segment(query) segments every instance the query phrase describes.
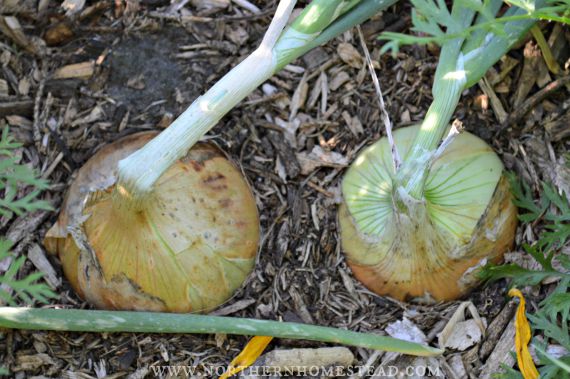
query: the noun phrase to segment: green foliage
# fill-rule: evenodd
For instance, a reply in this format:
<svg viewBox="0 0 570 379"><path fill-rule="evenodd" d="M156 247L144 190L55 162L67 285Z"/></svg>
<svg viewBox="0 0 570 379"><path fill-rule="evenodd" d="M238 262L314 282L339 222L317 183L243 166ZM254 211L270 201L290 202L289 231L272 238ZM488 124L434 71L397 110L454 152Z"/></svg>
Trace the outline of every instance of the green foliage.
<svg viewBox="0 0 570 379"><path fill-rule="evenodd" d="M547 354L545 350L546 348L545 344L534 344L535 348L542 363L543 362L549 362L553 364L548 365L547 363L540 371L541 378L546 379L570 379L570 357L563 357L559 359L552 357Z"/></svg>
<svg viewBox="0 0 570 379"><path fill-rule="evenodd" d="M46 189L48 185L47 181L37 178L35 171L25 165L18 164L18 159L14 155L14 150L22 145L13 141L8 133L8 128L4 128L0 137L0 193L2 196L0 199L0 216L10 217L14 214L18 215L40 209L51 209L48 203L37 198L41 191ZM33 188L29 193L18 199L18 189L27 186Z"/></svg>
<svg viewBox="0 0 570 379"><path fill-rule="evenodd" d="M14 150L21 145L13 141L8 133L8 129L4 128L0 137L0 216L9 217L41 209L52 209L46 201L36 199L41 191L48 187L48 183L42 179L38 179L36 173L27 166L18 164L18 160L14 155ZM11 242L0 238L0 262L9 258L13 259L6 272L0 274L0 284L10 287L16 295L12 296L4 289L0 288L0 299L13 306L17 298L30 305L35 300L46 303L49 298L57 296L45 284L36 282L41 278L42 273L34 273L22 279L16 277L25 262L25 256L15 257L10 252ZM28 194L18 198L18 192L22 189L28 190Z"/></svg>
<svg viewBox="0 0 570 379"><path fill-rule="evenodd" d="M390 32L383 32L379 38L388 41L382 51L392 51L396 53L402 45L435 43L441 45L448 41L460 38L464 39L484 37L488 33L492 33L498 36L504 36L504 23L528 20L549 20L570 24L570 19L568 15L570 7L570 0L510 0L506 3L515 6L500 17L495 17L503 4L502 0L457 0L452 3L475 12L479 15L473 25L467 28L456 28L460 17L454 17L443 0L411 0L413 5L412 14L412 31L421 35L412 35ZM522 12L514 13L515 8L522 10Z"/></svg>
<svg viewBox="0 0 570 379"><path fill-rule="evenodd" d="M501 368L503 372L493 374L492 377L496 379L524 379L521 373L509 366L504 364L501 364Z"/></svg>
<svg viewBox="0 0 570 379"><path fill-rule="evenodd" d="M544 226L549 230L543 234L540 242L542 247L547 249L562 246L570 237L570 204L567 196L560 196L553 187L543 183L543 190L551 205L555 208L555 212L548 212L545 217L550 223Z"/></svg>
<svg viewBox="0 0 570 379"><path fill-rule="evenodd" d="M527 183L523 181L519 181L515 174L508 171L507 176L510 182L511 190L515 196L513 202L519 209L519 219L523 222L527 223L538 219L545 212L549 205L546 198L542 197L538 202L535 202L532 192ZM522 213L521 211L525 211L527 213Z"/></svg>
<svg viewBox="0 0 570 379"><path fill-rule="evenodd" d="M481 274L484 280L497 280L503 278L511 278L511 285L522 287L530 285L537 285L545 279L550 278L559 278L558 283L554 290L539 304L539 309L535 313L527 315L535 331L541 331L547 339L552 339L570 352L570 256L557 251L570 240L570 205L566 195L560 195L552 185L543 182L540 198L535 200L529 186L512 174L508 175L514 197L514 203L518 206L521 213L518 218L525 223L531 223L541 220L544 224L544 229L540 234L537 242L532 246L524 245L524 249L541 267L535 270L527 269L514 264L500 266L490 265L484 267ZM558 359L550 356L546 353L546 344L534 339L533 344L537 351L541 366L539 370L542 378L570 379L570 355L565 356ZM499 376L504 379L521 378L520 374L513 369L509 369Z"/></svg>
<svg viewBox="0 0 570 379"><path fill-rule="evenodd" d="M542 310L543 313L552 320L556 320L559 315L563 323L567 323L569 319L570 309L570 293L566 292L568 289L568 284L570 281L566 277L560 284L556 289L551 295L541 302Z"/></svg>
<svg viewBox="0 0 570 379"><path fill-rule="evenodd" d="M544 250L548 250L562 246L566 240L570 239L570 204L567 193L560 195L552 185L546 183L542 183L542 196L535 202L532 192L527 184L519 180L511 172L508 176L512 191L515 198L514 203L520 210L525 211L518 216L521 221L526 223L533 222L543 217L545 221L545 230L542 234L537 246Z"/></svg>
<svg viewBox="0 0 570 379"><path fill-rule="evenodd" d="M553 268L553 262L554 256L553 252L545 256L543 252L534 246L524 245L523 248L529 254L542 266L542 270L533 270L527 269L515 264L509 264L500 266L491 264L484 267L480 274L483 280L488 281L493 281L504 278L508 278L512 279L512 286L517 286L521 287L529 285L537 285L543 280L552 277L559 277L570 278L570 274L561 272Z"/></svg>
<svg viewBox="0 0 570 379"><path fill-rule="evenodd" d="M6 291L0 288L0 299L4 300L7 304L14 306L16 297L28 304L32 304L34 300L47 303L48 298L52 298L56 296L45 284L36 282L43 276L39 272L33 273L22 279L16 279L16 275L25 262L26 256L14 257L14 259L6 272L0 276L0 284L5 284L14 290L15 297L12 296ZM0 240L0 262L10 256L10 252L11 242L4 240Z"/></svg>
<svg viewBox="0 0 570 379"><path fill-rule="evenodd" d="M568 322L563 322L559 323L557 319L551 319L546 315L540 311L535 314L529 314L528 317L532 323L534 330L542 330L545 336L551 338L555 340L567 349L570 349L570 338L568 334Z"/></svg>

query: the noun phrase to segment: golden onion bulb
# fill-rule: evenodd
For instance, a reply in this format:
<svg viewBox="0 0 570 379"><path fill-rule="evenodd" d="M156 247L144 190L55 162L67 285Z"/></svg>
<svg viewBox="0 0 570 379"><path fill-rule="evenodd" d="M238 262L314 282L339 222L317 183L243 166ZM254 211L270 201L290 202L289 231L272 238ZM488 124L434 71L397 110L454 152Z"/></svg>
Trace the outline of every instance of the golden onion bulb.
<svg viewBox="0 0 570 379"><path fill-rule="evenodd" d="M213 145L198 143L159 178L152 191L138 207L131 206L124 190L115 186L117 162L137 150L156 135L153 131L126 137L101 149L80 169L66 196L58 221L47 234L45 241L46 249L59 254L65 275L80 296L97 307L107 309L194 312L211 310L230 298L253 270L259 237L259 221L255 201L248 185L238 169Z"/></svg>
<svg viewBox="0 0 570 379"><path fill-rule="evenodd" d="M433 164L425 182L422 199L404 205L401 201L401 188L393 183L395 177L390 148L386 138L381 139L361 153L346 173L342 184L343 200L339 212L342 246L354 275L368 288L381 295L387 295L400 300L438 301L455 299L463 295L478 283L477 270L487 262L500 263L504 254L513 244L517 221L517 211L512 202L508 182L503 174L503 166L499 158L486 143L474 135L464 132L457 136L444 152ZM398 129L394 134L395 143L400 153L405 157L411 147L419 126Z"/></svg>

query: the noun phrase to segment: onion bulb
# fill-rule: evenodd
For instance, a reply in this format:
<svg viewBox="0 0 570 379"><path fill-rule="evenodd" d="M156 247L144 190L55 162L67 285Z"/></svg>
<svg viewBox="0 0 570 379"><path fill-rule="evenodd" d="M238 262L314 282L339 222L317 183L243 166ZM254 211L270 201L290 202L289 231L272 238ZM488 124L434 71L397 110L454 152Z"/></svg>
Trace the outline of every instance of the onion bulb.
<svg viewBox="0 0 570 379"><path fill-rule="evenodd" d="M59 255L65 274L75 291L83 298L97 307L107 309L183 312L197 312L211 310L225 301L240 287L253 268L259 239L259 222L255 201L248 185L238 169L213 145L201 143L197 144L163 174L154 185L153 191L135 207L129 199L130 194L123 188L116 185L117 162L140 148L157 134L153 132L146 132L126 137L102 148L80 169L66 196L58 221L47 234L45 244L47 249Z"/></svg>
<svg viewBox="0 0 570 379"><path fill-rule="evenodd" d="M391 150L386 138L381 139L361 153L346 173L342 185L343 200L339 212L342 246L354 275L368 288L381 295L387 295L400 300L417 300L427 302L457 299L476 285L478 268L488 262L500 263L505 252L513 245L517 220L517 209L512 203L508 182L503 174L503 166L499 158L486 143L474 135L464 132L457 136L426 172L421 199L408 196L398 183L391 157ZM394 142L403 157L410 151L419 126L395 130Z"/></svg>

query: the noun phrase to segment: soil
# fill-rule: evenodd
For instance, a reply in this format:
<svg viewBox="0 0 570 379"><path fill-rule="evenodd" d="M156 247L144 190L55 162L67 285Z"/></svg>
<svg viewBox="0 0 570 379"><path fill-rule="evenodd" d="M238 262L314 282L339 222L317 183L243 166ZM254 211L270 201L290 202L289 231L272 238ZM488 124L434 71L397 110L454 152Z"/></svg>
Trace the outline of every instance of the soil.
<svg viewBox="0 0 570 379"><path fill-rule="evenodd" d="M158 101L164 101L162 105L167 112L173 112L177 110L174 88L184 92L190 99L198 96L201 89L200 83L204 81L205 75L195 72L191 68L185 67L178 62L175 56L179 42L190 40L183 29L166 27L159 34L141 35L133 35L119 41L109 56L110 73L107 88L108 94L122 105L138 113L142 113L148 106ZM124 84L135 78L131 86Z"/></svg>
<svg viewBox="0 0 570 379"><path fill-rule="evenodd" d="M148 1L87 1L80 12L67 15L60 2L46 1L40 12L36 1L7 2L3 15L17 18L29 44L28 48L7 34L0 34L0 78L8 87L0 96L0 128L8 127L23 146L20 150L23 162L30 164L50 180L51 188L41 196L57 209L0 220L1 234L16 236L14 251L22 255L42 243L43 236L56 219L65 191L77 170L98 148L124 135L143 130L164 128L196 98L258 45L275 9L275 1L250 1L262 10L257 15L232 1ZM227 115L206 137L220 146L238 164L251 183L261 215L262 240L255 272L233 298L216 312L233 316L300 322L380 333L397 320L410 319L433 343L461 301L430 305L404 303L372 294L352 277L339 244L336 212L344 163L309 165L302 158L318 146L326 153L335 152L350 162L363 147L384 135L374 88L364 65L358 35L354 29L306 55L270 79ZM538 194L541 181L553 182L560 191L569 187L564 155L568 153L568 87L540 93L548 84L567 77L570 38L568 29L545 24L543 30L562 69L558 76L548 72L541 55L535 60L527 50L538 51L530 35L486 76L496 100L478 86L466 90L454 117L462 122L466 130L483 138L501 155L507 169L519 174ZM155 377L150 365L227 365L247 343L246 337L219 335L178 335L71 333L8 331L0 339L0 359L16 377L129 378ZM368 47L376 63L388 111L396 128L420 122L430 103L438 50L433 47L404 47L395 57L379 54L382 43L375 38L382 30L409 31L408 5L397 5L363 25ZM478 314L494 327L480 341L462 352L451 352L437 362L444 368L456 355L461 357L464 373L446 372L445 376L478 378L512 317L515 303L506 296L507 282L501 281L479 287L462 300L474 302ZM63 274L57 257L46 256L59 277L58 298L41 307L91 308L74 293ZM96 62L90 75L57 79L53 73L69 64ZM512 260L522 253L522 244L534 241L541 225L519 227ZM326 346L315 342L279 339L273 341L268 350ZM532 309L551 287L531 288L528 301ZM358 365L367 362L374 352L351 347ZM308 95L300 104L293 95L302 83L308 83ZM355 47L357 56L349 60L341 51L345 43ZM22 277L39 269L29 261L18 275ZM9 233L24 223L25 233ZM504 120L496 105L502 106L508 118ZM378 366L383 358L377 356L372 364ZM526 105L525 115L517 110Z"/></svg>

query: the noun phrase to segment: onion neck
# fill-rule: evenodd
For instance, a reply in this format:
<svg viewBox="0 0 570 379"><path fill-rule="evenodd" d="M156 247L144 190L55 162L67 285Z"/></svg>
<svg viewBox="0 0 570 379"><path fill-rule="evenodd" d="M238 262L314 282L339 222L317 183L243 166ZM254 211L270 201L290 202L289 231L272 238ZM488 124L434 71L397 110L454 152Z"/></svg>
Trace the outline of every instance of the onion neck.
<svg viewBox="0 0 570 379"><path fill-rule="evenodd" d="M186 154L189 149L226 114L257 87L274 74L277 67L277 59L273 50L284 29L296 3L296 0L281 0L277 8L274 17L259 47L243 61L235 67L202 96L196 99L185 112L176 119L172 125L148 143L142 148L118 163L118 181L116 189L115 199L126 200L138 209L151 192L154 184L169 167Z"/></svg>
<svg viewBox="0 0 570 379"><path fill-rule="evenodd" d="M465 69L465 56L460 52L464 41L463 37L446 42L442 48L432 90L433 101L426 115L404 162L396 176L396 183L395 188L400 188L400 191L417 200L423 200L423 196L426 179L434 159L436 150L442 139L460 99L463 90L467 82L467 73ZM463 26L469 25L474 15L473 10L456 9L452 10L457 18L463 20ZM461 23L456 26L461 28Z"/></svg>
<svg viewBox="0 0 570 379"><path fill-rule="evenodd" d="M140 208L151 192L154 184L165 171L182 156L227 113L251 92L283 67L306 52L367 19L377 12L393 4L397 0L367 0L346 2L341 0L316 0L310 3L296 20L283 32L296 0L281 0L271 23L260 47L219 81L207 93L200 97L168 128L141 149L118 163L118 180L115 199L131 203L130 207Z"/></svg>
<svg viewBox="0 0 570 379"><path fill-rule="evenodd" d="M130 199L136 203L143 202L151 192L153 185L164 172L174 163L186 154L188 150L228 112L244 98L273 74L276 61L271 50L265 48L261 46L213 86L207 93L200 97L166 129L142 148L118 163L118 182L117 186L124 198Z"/></svg>
<svg viewBox="0 0 570 379"><path fill-rule="evenodd" d="M462 93L467 83L469 74L465 69L466 58L461 51L466 38L461 37L446 41L442 47L432 89L433 101L426 115L418 133L396 177L394 188L398 190L395 194L396 204L405 200L407 196L423 202L425 182L435 157L436 150L442 139L460 99ZM448 28L447 33L453 34L461 31L471 25L476 12L468 7L454 5L451 12L451 16L456 22Z"/></svg>
<svg viewBox="0 0 570 379"><path fill-rule="evenodd" d="M434 92L434 99L426 115L404 162L396 176L396 181L399 185L400 193L397 197L402 199L406 196L400 196L404 193L417 200L422 199L426 179L434 157L435 152L445 133L449 126L449 123L458 104L460 99L464 81L460 79L451 78L438 83L440 84Z"/></svg>

